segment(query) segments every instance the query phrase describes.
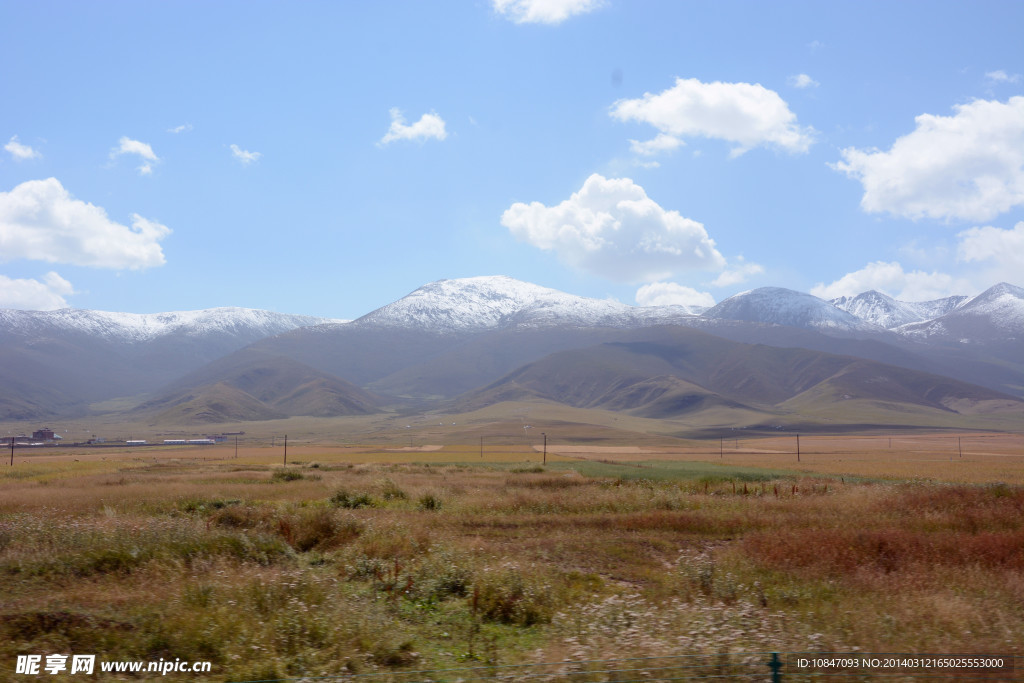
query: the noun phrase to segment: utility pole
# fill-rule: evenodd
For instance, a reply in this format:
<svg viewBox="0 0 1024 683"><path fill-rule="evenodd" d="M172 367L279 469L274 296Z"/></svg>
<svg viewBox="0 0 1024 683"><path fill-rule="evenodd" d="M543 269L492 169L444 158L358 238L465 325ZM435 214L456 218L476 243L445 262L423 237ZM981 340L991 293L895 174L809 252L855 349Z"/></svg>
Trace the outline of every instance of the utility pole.
<svg viewBox="0 0 1024 683"><path fill-rule="evenodd" d="M482 460L483 456L483 436L481 436L480 439L480 457Z"/></svg>
<svg viewBox="0 0 1024 683"><path fill-rule="evenodd" d="M287 463L287 435L285 435L284 440L284 464L286 467Z"/></svg>
<svg viewBox="0 0 1024 683"><path fill-rule="evenodd" d="M720 459L724 459L724 437L720 437Z"/></svg>
<svg viewBox="0 0 1024 683"><path fill-rule="evenodd" d="M543 464L546 465L546 452L547 440L546 433L542 433L543 439L544 437L543 456Z"/></svg>
<svg viewBox="0 0 1024 683"><path fill-rule="evenodd" d="M13 466L14 462L14 455L15 441L13 435L10 438L11 451L10 462L10 466Z"/></svg>
<svg viewBox="0 0 1024 683"><path fill-rule="evenodd" d="M235 439L235 451L234 456L237 460L238 454L238 437L236 434Z"/></svg>
<svg viewBox="0 0 1024 683"><path fill-rule="evenodd" d="M958 436L958 448L959 456L962 460L962 455L961 438L962 437Z"/></svg>
<svg viewBox="0 0 1024 683"><path fill-rule="evenodd" d="M800 437L798 432L796 436L797 456L797 461L800 462Z"/></svg>

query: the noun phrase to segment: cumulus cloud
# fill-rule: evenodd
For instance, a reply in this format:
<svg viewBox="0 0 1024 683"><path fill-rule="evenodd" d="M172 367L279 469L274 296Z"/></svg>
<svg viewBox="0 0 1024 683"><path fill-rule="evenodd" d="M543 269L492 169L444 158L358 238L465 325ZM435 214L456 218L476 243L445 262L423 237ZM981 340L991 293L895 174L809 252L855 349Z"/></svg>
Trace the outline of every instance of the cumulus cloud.
<svg viewBox="0 0 1024 683"><path fill-rule="evenodd" d="M64 297L74 293L72 284L56 273L51 271L45 275L42 282L34 279L13 279L0 274L0 309L45 310L52 310L69 307Z"/></svg>
<svg viewBox="0 0 1024 683"><path fill-rule="evenodd" d="M800 89L804 89L812 87L817 87L821 84L808 75L802 73L791 77L787 80L791 86Z"/></svg>
<svg viewBox="0 0 1024 683"><path fill-rule="evenodd" d="M529 23L558 24L572 16L589 12L603 5L603 0L492 0L494 11L519 24Z"/></svg>
<svg viewBox="0 0 1024 683"><path fill-rule="evenodd" d="M811 294L820 298L828 300L842 296L853 296L869 290L876 290L903 301L926 301L971 291L975 288L965 279L957 278L945 273L936 272L928 273L921 271L906 272L899 262L886 262L878 261L869 264L861 269L847 274L828 285L820 283L811 289Z"/></svg>
<svg viewBox="0 0 1024 683"><path fill-rule="evenodd" d="M1022 78L1020 74L1009 74L1003 70L996 70L985 74L985 79L993 83L1017 83L1021 82Z"/></svg>
<svg viewBox="0 0 1024 683"><path fill-rule="evenodd" d="M709 308L715 305L714 297L710 293L704 292L672 282L655 282L640 287L636 293L636 302L641 306L651 306L680 305L689 308Z"/></svg>
<svg viewBox="0 0 1024 683"><path fill-rule="evenodd" d="M174 134L178 134L184 132L190 132L193 128L192 124L187 123L178 126L167 129L167 132Z"/></svg>
<svg viewBox="0 0 1024 683"><path fill-rule="evenodd" d="M1004 281L1019 285L1024 284L1024 222L1018 222L1013 229L1002 229L990 226L972 228L958 234L957 259L962 262L972 262L981 265L987 285L993 284L998 281Z"/></svg>
<svg viewBox="0 0 1024 683"><path fill-rule="evenodd" d="M560 204L549 207L539 202L515 203L502 214L501 223L517 238L543 250L553 251L568 265L614 280L625 282L649 282L666 279L679 272L694 270L716 270L724 267L725 261L701 223L683 217L676 211L664 209L647 196L644 189L628 178L607 178L594 173L584 183L582 188Z"/></svg>
<svg viewBox="0 0 1024 683"><path fill-rule="evenodd" d="M41 158L42 155L31 147L18 142L18 138L15 134L3 148L10 153L15 160L20 161Z"/></svg>
<svg viewBox="0 0 1024 683"><path fill-rule="evenodd" d="M240 148L235 144L231 144L230 147L233 156L244 165L247 165L256 161L263 155L259 152L248 151Z"/></svg>
<svg viewBox="0 0 1024 683"><path fill-rule="evenodd" d="M164 225L133 213L131 228L110 220L103 208L73 198L56 178L23 182L9 192L0 192L0 262L19 258L95 267L137 270L165 264L165 259L159 242L172 232Z"/></svg>
<svg viewBox="0 0 1024 683"><path fill-rule="evenodd" d="M417 140L422 141L432 138L443 140L447 137L444 120L440 116L433 112L423 114L419 120L410 125L407 124L399 108L392 108L390 111L391 123L388 131L378 143L384 145L397 140Z"/></svg>
<svg viewBox="0 0 1024 683"><path fill-rule="evenodd" d="M743 257L738 258L739 263L723 271L711 284L716 287L725 287L742 283L752 276L764 273L764 267L755 263L745 263Z"/></svg>
<svg viewBox="0 0 1024 683"><path fill-rule="evenodd" d="M734 144L731 155L738 156L755 147L768 146L792 152L806 152L813 142L814 128L798 126L794 113L777 93L758 84L713 82L704 83L696 79L678 78L674 86L658 94L645 93L642 98L618 100L611 108L611 116L622 121L636 121L652 125L663 134L677 138L702 137L721 139Z"/></svg>
<svg viewBox="0 0 1024 683"><path fill-rule="evenodd" d="M1024 203L1024 97L1018 95L1005 102L979 100L955 107L955 116L919 115L914 131L897 139L888 151L848 148L841 151L843 160L830 166L861 182L865 191L860 204L863 210L872 213L888 213L913 219L926 218L985 221Z"/></svg>

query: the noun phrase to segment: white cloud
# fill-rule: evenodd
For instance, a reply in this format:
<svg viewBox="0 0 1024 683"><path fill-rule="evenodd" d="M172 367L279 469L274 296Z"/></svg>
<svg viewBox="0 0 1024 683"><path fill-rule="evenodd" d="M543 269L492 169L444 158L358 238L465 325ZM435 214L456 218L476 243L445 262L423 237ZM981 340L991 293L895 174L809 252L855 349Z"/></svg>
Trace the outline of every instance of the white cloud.
<svg viewBox="0 0 1024 683"><path fill-rule="evenodd" d="M122 155L136 155L144 161L136 169L140 175L152 175L152 164L160 161L150 145L146 143L128 138L125 136L120 138L118 147L112 149L110 155L112 159Z"/></svg>
<svg viewBox="0 0 1024 683"><path fill-rule="evenodd" d="M263 155L259 152L253 152L241 149L235 144L231 144L230 147L233 156L244 165L247 165L256 161Z"/></svg>
<svg viewBox="0 0 1024 683"><path fill-rule="evenodd" d="M112 157L127 154L132 154L137 155L148 161L155 162L160 161L149 144L126 137L121 137L119 141L119 146L110 152Z"/></svg>
<svg viewBox="0 0 1024 683"><path fill-rule="evenodd" d="M810 293L820 298L828 300L842 296L853 296L869 290L876 290L903 301L926 301L971 291L975 289L969 282L961 278L955 278L949 274L937 272L928 273L921 271L906 272L898 262L886 262L878 261L869 264L860 270L849 273L828 285L820 283L811 289Z"/></svg>
<svg viewBox="0 0 1024 683"><path fill-rule="evenodd" d="M640 287L636 293L636 302L641 306L679 305L689 307L698 307L709 308L715 305L714 297L710 293L704 292L685 286L670 282L655 282Z"/></svg>
<svg viewBox="0 0 1024 683"><path fill-rule="evenodd" d="M667 211L649 198L641 187L628 178L607 178L594 173L585 181L581 190L556 206L548 207L539 202L513 204L502 216L501 223L517 238L541 249L553 251L569 265L613 280L627 282L649 282L669 278L675 273L693 270L716 270L724 267L725 261L701 223L683 217L676 211Z"/></svg>
<svg viewBox="0 0 1024 683"><path fill-rule="evenodd" d="M1013 229L1002 229L990 226L972 228L958 234L959 241L957 255L958 261L980 263L982 267L986 286L1002 281L1019 285L1024 284L1024 222L1018 222Z"/></svg>
<svg viewBox="0 0 1024 683"><path fill-rule="evenodd" d="M159 242L172 231L165 226L133 213L131 227L111 221L103 208L73 198L56 178L23 182L9 192L0 192L0 262L19 258L95 267L137 270L165 264L165 259Z"/></svg>
<svg viewBox="0 0 1024 683"><path fill-rule="evenodd" d="M68 307L68 303L63 297L74 293L72 284L56 273L51 271L44 276L43 282L33 279L13 279L0 274L0 309L43 310L52 310Z"/></svg>
<svg viewBox="0 0 1024 683"><path fill-rule="evenodd" d="M493 7L496 12L519 24L528 23L558 24L572 16L589 12L603 5L603 0L492 0Z"/></svg>
<svg viewBox="0 0 1024 683"><path fill-rule="evenodd" d="M1009 74L1003 69L985 73L985 79L994 83L1017 83L1021 82L1022 78L1020 74Z"/></svg>
<svg viewBox="0 0 1024 683"><path fill-rule="evenodd" d="M865 188L860 207L870 213L886 212L913 219L924 217L940 219L988 220L1024 202L1024 97L1018 96L1005 102L979 100L955 107L956 115L947 117L925 114L916 117L916 130L894 141L890 151L842 149L843 160L830 166L860 181Z"/></svg>
<svg viewBox="0 0 1024 683"><path fill-rule="evenodd" d="M384 145L397 140L426 140L432 138L443 140L447 137L444 120L434 112L423 114L420 119L411 125L407 125L400 109L393 107L390 111L391 123L388 131L378 144Z"/></svg>
<svg viewBox="0 0 1024 683"><path fill-rule="evenodd" d="M821 84L808 75L803 73L790 77L788 80L789 84L794 87L800 89L805 89L811 87L817 87Z"/></svg>
<svg viewBox="0 0 1024 683"><path fill-rule="evenodd" d="M171 128L167 129L167 132L174 134L179 134L183 132L190 132L193 128L192 124L187 123Z"/></svg>
<svg viewBox="0 0 1024 683"><path fill-rule="evenodd" d="M661 152L673 150L686 144L681 140L674 136L663 133L650 140L643 142L630 139L630 145L631 151L635 154L643 156L651 156Z"/></svg>
<svg viewBox="0 0 1024 683"><path fill-rule="evenodd" d="M19 142L15 134L3 148L10 153L15 160L20 161L41 158L42 154L30 147Z"/></svg>
<svg viewBox="0 0 1024 683"><path fill-rule="evenodd" d="M749 277L764 273L764 267L755 263L746 263L742 257L739 258L740 263L722 272L711 284L716 287L725 287L745 282Z"/></svg>
<svg viewBox="0 0 1024 683"><path fill-rule="evenodd" d="M734 143L731 156L738 156L757 146L770 146L792 152L806 152L813 142L814 129L801 127L785 101L775 92L758 84L713 82L703 83L696 79L677 79L674 86L658 94L645 93L642 98L618 100L612 107L610 115L622 121L636 121L651 124L663 134L679 138L699 136L720 139Z"/></svg>

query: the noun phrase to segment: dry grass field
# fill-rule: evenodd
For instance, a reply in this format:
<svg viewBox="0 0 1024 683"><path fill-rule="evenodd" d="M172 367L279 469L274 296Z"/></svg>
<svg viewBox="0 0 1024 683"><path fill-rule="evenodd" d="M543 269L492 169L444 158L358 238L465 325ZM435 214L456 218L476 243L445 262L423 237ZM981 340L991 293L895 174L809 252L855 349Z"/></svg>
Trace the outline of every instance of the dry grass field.
<svg viewBox="0 0 1024 683"><path fill-rule="evenodd" d="M289 442L287 467L281 441L251 434L242 443L200 447L19 449L0 474L0 660L8 677L17 654L95 653L108 660L203 660L212 662L211 675L169 674L164 680L246 681L501 664L731 652L972 652L1024 655L1024 440L1018 435L969 433L850 436L802 436L797 463L794 435L697 441L648 436L634 441L557 439L558 425L550 425L546 465L536 433L520 438L509 425L480 425L472 438L451 443L422 427L380 442L316 444L308 434Z"/></svg>

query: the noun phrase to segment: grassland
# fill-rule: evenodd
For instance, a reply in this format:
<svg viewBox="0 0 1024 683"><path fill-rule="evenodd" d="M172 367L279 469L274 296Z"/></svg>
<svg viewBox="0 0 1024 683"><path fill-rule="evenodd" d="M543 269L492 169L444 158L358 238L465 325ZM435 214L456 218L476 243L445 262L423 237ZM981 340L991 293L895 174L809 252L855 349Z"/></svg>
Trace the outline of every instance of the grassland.
<svg viewBox="0 0 1024 683"><path fill-rule="evenodd" d="M96 653L109 660L210 660L213 680L238 681L532 662L726 652L811 651L1024 653L1024 440L1011 434L918 434L802 438L798 463L794 435L693 441L651 436L634 441L550 439L546 464L536 434L520 438L521 425L479 424L471 439L420 441L403 433L382 443L315 444L305 435L291 442L285 468L282 443L254 435L235 452L233 443L204 448L74 449L22 452L0 475L0 663L27 653ZM444 435L420 424L418 437ZM536 426L554 436L558 424Z"/></svg>

